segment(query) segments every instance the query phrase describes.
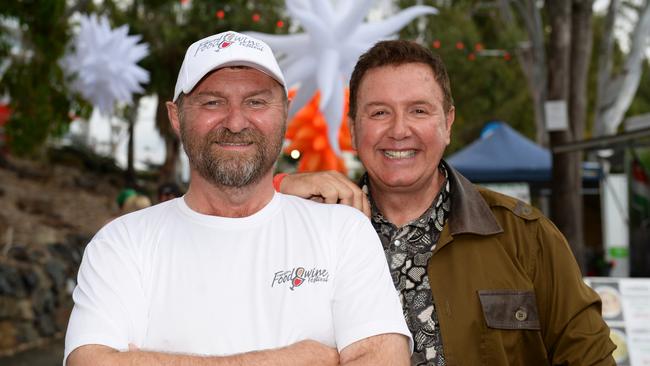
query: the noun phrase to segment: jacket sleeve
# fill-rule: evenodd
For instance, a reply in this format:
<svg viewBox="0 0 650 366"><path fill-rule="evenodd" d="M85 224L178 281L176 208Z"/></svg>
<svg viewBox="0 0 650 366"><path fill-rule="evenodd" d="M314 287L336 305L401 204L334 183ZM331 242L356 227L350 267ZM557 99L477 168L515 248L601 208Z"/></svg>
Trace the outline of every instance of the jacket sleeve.
<svg viewBox="0 0 650 366"><path fill-rule="evenodd" d="M579 267L565 238L549 220L543 217L536 221L536 250L532 253L534 266L532 273L542 326L542 334L551 365L616 365L611 353L615 348L609 337L610 332L601 315L601 302L599 296L584 283Z"/></svg>

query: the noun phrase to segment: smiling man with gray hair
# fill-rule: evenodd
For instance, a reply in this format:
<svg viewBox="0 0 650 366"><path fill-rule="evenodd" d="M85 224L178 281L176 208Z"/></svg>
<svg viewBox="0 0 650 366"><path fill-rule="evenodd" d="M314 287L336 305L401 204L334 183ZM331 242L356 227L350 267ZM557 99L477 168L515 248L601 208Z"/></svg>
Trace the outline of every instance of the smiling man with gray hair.
<svg viewBox="0 0 650 366"><path fill-rule="evenodd" d="M288 102L285 80L269 47L259 40L231 31L202 39L189 47L179 74L173 102L166 103L173 130L180 136L191 165L191 182L186 195L116 219L99 231L86 249L73 296L75 305L67 331L65 352L67 365L332 365L407 365L409 361L409 334L379 241L369 221L358 211L349 207L324 205L274 192L272 181L273 167L281 149L286 126Z"/></svg>

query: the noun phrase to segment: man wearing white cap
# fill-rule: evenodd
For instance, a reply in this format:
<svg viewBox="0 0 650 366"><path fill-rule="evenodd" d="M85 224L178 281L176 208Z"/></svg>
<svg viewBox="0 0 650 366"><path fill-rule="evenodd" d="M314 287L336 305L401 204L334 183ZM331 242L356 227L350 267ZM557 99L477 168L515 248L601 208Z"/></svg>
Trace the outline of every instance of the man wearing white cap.
<svg viewBox="0 0 650 366"><path fill-rule="evenodd" d="M64 363L69 366L86 365L379 365L408 365L410 337L379 241L368 219L350 207L323 205L273 192L272 170L281 148L286 124L288 101L284 78L269 47L259 40L234 32L226 32L197 41L189 47L179 74L173 101L166 103L172 126L181 139L191 165L191 183L187 195L116 219L97 233L85 251L73 297L75 304L67 331Z"/></svg>

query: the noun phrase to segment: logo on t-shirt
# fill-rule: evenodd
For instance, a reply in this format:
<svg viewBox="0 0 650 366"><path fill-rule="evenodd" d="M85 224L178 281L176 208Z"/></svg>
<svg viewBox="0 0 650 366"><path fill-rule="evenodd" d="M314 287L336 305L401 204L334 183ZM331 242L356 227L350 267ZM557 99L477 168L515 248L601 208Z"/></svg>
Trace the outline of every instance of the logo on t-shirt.
<svg viewBox="0 0 650 366"><path fill-rule="evenodd" d="M290 290L294 290L305 283L327 282L329 279L329 272L325 269L314 268L307 270L302 267L296 267L291 270L285 270L277 271L274 275L271 287L275 287L277 285L288 285Z"/></svg>

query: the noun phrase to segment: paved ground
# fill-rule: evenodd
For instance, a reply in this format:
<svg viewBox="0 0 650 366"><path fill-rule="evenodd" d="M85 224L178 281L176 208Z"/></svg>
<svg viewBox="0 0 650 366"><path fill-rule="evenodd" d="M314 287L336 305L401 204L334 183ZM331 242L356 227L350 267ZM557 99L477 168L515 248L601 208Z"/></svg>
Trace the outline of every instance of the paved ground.
<svg viewBox="0 0 650 366"><path fill-rule="evenodd" d="M0 366L61 366L63 355L64 340L57 340L41 348L29 350L7 358L0 358Z"/></svg>

